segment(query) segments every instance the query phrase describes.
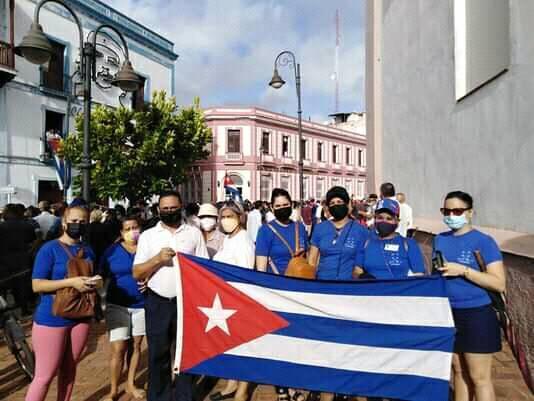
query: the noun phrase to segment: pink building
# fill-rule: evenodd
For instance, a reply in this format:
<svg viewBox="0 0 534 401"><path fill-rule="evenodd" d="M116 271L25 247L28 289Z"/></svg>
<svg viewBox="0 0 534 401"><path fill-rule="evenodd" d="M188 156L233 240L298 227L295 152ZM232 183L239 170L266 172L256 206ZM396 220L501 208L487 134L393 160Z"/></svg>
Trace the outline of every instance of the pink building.
<svg viewBox="0 0 534 401"><path fill-rule="evenodd" d="M297 119L258 108L232 108L223 107L205 109L206 122L213 132L213 141L210 147L211 155L207 160L198 162L192 169L190 179L181 187L184 199L191 201L214 202L224 200L226 196L223 185L225 174L230 176L242 194L243 199L256 200L269 200L272 188L279 187L287 189L294 199L298 199L298 140ZM330 187L336 185L344 186L349 193L360 199L365 193L367 175L366 164L366 151L367 141L365 135L352 132L326 125L303 121L304 198L322 198Z"/></svg>

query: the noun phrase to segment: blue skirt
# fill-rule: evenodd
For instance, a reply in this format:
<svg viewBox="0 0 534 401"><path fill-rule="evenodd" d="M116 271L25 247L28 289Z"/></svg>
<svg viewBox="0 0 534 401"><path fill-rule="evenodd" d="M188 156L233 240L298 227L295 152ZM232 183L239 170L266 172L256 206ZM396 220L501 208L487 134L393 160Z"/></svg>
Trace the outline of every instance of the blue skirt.
<svg viewBox="0 0 534 401"><path fill-rule="evenodd" d="M454 352L459 353L493 353L501 351L501 333L496 314L491 305L486 305L481 307L461 309L452 309L456 330L457 330L455 339Z"/></svg>

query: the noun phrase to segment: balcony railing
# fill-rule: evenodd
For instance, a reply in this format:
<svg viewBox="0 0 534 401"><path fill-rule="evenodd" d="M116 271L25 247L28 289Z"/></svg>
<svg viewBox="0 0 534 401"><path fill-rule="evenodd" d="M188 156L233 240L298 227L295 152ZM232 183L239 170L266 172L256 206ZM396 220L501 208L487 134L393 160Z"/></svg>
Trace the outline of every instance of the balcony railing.
<svg viewBox="0 0 534 401"><path fill-rule="evenodd" d="M1 41L0 42L0 66L10 67L8 68L13 69L14 69L14 63L15 59L14 54L14 50L12 46L8 43Z"/></svg>

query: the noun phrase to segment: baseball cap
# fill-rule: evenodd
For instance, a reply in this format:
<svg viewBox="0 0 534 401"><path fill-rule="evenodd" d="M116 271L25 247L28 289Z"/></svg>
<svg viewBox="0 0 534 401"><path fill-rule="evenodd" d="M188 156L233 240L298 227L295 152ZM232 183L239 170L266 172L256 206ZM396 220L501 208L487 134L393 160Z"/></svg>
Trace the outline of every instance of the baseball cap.
<svg viewBox="0 0 534 401"><path fill-rule="evenodd" d="M398 217L400 213L400 210L399 205L397 201L392 199L383 199L379 200L376 207L375 214L381 213L384 212L388 213L396 217Z"/></svg>
<svg viewBox="0 0 534 401"><path fill-rule="evenodd" d="M201 205L198 212L198 217L209 216L216 217L218 216L218 212L217 208L213 205L209 203L205 203Z"/></svg>

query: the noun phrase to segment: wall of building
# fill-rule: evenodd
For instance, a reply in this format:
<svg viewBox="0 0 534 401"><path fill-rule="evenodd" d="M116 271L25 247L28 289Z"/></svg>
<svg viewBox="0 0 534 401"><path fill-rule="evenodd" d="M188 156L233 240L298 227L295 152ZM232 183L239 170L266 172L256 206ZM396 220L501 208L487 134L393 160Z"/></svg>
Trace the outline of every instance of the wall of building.
<svg viewBox="0 0 534 401"><path fill-rule="evenodd" d="M534 106L534 50L533 33L534 3L517 0L510 0L510 51L511 61L508 71L460 101L455 101L454 30L453 0L383 1L381 63L382 95L382 160L379 168L383 169L382 180L394 182L400 190L407 193L416 215L439 219L439 210L444 194L451 190L462 189L472 194L476 203L475 221L478 225L529 233L534 232L534 210L531 206L530 190L534 185L532 154L534 147L534 120L530 117Z"/></svg>

